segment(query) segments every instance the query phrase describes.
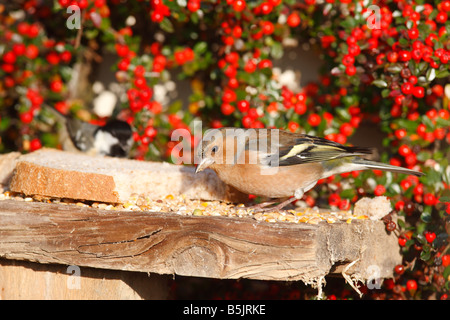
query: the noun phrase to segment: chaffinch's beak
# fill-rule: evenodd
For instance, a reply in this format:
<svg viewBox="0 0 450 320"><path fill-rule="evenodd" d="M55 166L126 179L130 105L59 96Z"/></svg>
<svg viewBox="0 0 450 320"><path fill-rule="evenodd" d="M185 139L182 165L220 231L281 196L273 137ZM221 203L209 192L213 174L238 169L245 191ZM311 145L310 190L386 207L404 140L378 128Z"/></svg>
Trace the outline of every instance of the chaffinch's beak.
<svg viewBox="0 0 450 320"><path fill-rule="evenodd" d="M210 158L203 158L199 164L196 169L196 173L202 171L207 168L212 164L214 163L214 160Z"/></svg>

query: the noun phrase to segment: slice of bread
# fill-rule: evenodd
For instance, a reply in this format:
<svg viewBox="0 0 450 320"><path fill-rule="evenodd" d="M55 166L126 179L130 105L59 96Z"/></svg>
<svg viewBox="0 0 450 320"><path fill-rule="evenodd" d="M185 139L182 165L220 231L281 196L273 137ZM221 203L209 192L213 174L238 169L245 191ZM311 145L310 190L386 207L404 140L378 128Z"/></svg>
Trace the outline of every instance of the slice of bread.
<svg viewBox="0 0 450 320"><path fill-rule="evenodd" d="M140 161L74 153L45 148L35 152L21 156L17 160L16 166L9 187L11 191L31 195L115 203L125 203L134 194L140 195L153 199L160 199L169 195L184 195L190 199L217 200L229 202L244 202L248 197L222 182L213 171L209 170L196 174L194 166L183 166L166 163Z"/></svg>

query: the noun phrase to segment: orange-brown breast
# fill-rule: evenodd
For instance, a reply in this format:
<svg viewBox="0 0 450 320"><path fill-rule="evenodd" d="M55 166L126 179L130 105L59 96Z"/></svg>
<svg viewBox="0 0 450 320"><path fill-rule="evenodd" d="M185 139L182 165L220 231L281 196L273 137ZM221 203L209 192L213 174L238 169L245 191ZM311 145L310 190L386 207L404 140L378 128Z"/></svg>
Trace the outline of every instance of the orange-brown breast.
<svg viewBox="0 0 450 320"><path fill-rule="evenodd" d="M294 195L295 190L306 187L314 183L321 178L323 170L322 166L317 163L309 163L293 166L277 167L269 169L261 169L262 167L256 164L228 164L212 166L211 168L216 172L221 180L228 184L245 193L261 196L275 198L289 197Z"/></svg>

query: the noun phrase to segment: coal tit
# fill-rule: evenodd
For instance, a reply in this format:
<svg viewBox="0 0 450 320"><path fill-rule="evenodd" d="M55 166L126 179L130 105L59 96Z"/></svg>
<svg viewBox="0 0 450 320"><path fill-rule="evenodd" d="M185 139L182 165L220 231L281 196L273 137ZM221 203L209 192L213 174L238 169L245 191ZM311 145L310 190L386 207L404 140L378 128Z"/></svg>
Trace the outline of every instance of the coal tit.
<svg viewBox="0 0 450 320"><path fill-rule="evenodd" d="M63 123L63 127L60 133L60 139L63 149L69 151L79 151L93 155L101 155L124 158L128 157L133 141L132 134L133 134L131 126L125 121L115 119L108 121L105 125L101 126L95 125L70 116L64 115L54 108L49 107L53 114L57 115L57 118Z"/></svg>

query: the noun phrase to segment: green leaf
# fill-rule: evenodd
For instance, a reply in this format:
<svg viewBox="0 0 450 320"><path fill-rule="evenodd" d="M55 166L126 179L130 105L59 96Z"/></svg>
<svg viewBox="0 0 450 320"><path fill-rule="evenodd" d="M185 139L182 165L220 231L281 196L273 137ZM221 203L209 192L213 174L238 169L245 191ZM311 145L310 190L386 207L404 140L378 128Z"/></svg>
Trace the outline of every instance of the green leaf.
<svg viewBox="0 0 450 320"><path fill-rule="evenodd" d="M372 85L374 85L379 88L385 88L389 85L388 84L385 80L379 79L372 81Z"/></svg>
<svg viewBox="0 0 450 320"><path fill-rule="evenodd" d="M353 198L355 194L355 190L351 189L347 189L343 190L340 194L341 198L345 198L349 199Z"/></svg>
<svg viewBox="0 0 450 320"><path fill-rule="evenodd" d="M383 90L382 90L381 94L383 98L385 98L389 96L390 92L390 91L389 89L385 89Z"/></svg>
<svg viewBox="0 0 450 320"><path fill-rule="evenodd" d="M431 207L427 206L424 209L424 210L420 217L421 220L426 223L430 223L432 219L431 218Z"/></svg>
<svg viewBox="0 0 450 320"><path fill-rule="evenodd" d="M402 219L397 219L397 223L398 225L401 229L405 229L406 225L404 220Z"/></svg>
<svg viewBox="0 0 450 320"><path fill-rule="evenodd" d="M434 68L430 68L430 70L429 68L426 74L426 80L430 82L434 80L436 76L436 72Z"/></svg>
<svg viewBox="0 0 450 320"><path fill-rule="evenodd" d="M420 255L420 259L424 261L428 261L431 257L431 253L432 252L429 252L431 251L424 249L429 247L425 246Z"/></svg>
<svg viewBox="0 0 450 320"><path fill-rule="evenodd" d="M402 66L400 64L394 63L395 64L391 64L387 67L387 71L389 71L391 73L398 73L402 70Z"/></svg>
<svg viewBox="0 0 450 320"><path fill-rule="evenodd" d="M342 119L346 121L350 121L351 120L351 116L348 111L347 109L343 108L336 108L336 112Z"/></svg>
<svg viewBox="0 0 450 320"><path fill-rule="evenodd" d="M172 22L167 18L165 18L161 21L160 26L164 31L165 31L169 33L173 33L174 32L174 28Z"/></svg>
<svg viewBox="0 0 450 320"><path fill-rule="evenodd" d="M399 127L407 129L408 131L412 131L416 130L417 126L417 124L416 122L404 119L400 119L398 122Z"/></svg>
<svg viewBox="0 0 450 320"><path fill-rule="evenodd" d="M283 47L281 43L277 41L274 41L272 45L271 44L271 49L270 53L273 58L275 59L279 59L283 56L284 50L283 52Z"/></svg>
<svg viewBox="0 0 450 320"><path fill-rule="evenodd" d="M431 158L431 156L430 152L426 151L422 151L417 154L417 160L418 160L423 162Z"/></svg>
<svg viewBox="0 0 450 320"><path fill-rule="evenodd" d="M450 71L447 69L442 69L444 70L440 70L436 72L436 78L444 78L450 76Z"/></svg>
<svg viewBox="0 0 450 320"><path fill-rule="evenodd" d="M201 41L201 42L196 43L193 48L194 53L199 56L204 54L207 51L208 47L206 42L205 41Z"/></svg>
<svg viewBox="0 0 450 320"><path fill-rule="evenodd" d="M447 266L444 270L442 274L445 279L448 279L450 275L450 265L448 266Z"/></svg>

